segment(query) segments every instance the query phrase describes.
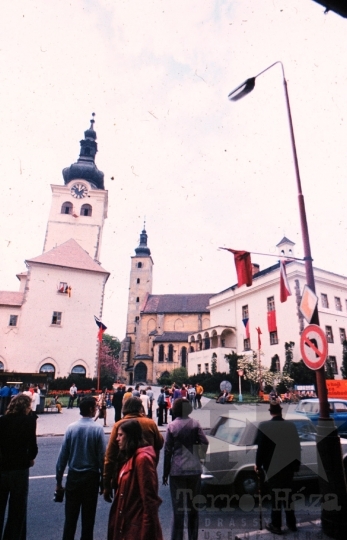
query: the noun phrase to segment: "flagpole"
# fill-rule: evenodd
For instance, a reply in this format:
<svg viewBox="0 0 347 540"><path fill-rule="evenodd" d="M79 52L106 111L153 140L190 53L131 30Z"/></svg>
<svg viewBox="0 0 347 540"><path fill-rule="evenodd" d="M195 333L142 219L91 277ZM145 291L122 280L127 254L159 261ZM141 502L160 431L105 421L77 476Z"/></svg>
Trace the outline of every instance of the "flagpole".
<svg viewBox="0 0 347 540"><path fill-rule="evenodd" d="M302 258L284 255L273 254L258 252L250 251L247 253L249 253L253 255L258 255L265 256L276 257L277 259L280 257L283 259L290 261L293 260L305 262L305 258ZM221 249L230 251L229 248L219 247L218 250L220 250Z"/></svg>
<svg viewBox="0 0 347 540"><path fill-rule="evenodd" d="M102 341L99 340L98 343L98 360L97 377L97 389L99 392L100 388L100 379L101 363L100 359L101 349L101 345Z"/></svg>

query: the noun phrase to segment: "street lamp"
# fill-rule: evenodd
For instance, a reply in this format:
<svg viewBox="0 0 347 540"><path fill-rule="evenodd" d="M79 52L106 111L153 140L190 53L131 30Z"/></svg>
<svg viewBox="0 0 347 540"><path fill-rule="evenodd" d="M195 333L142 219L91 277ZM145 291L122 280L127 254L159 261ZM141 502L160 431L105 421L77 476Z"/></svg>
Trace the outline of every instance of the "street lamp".
<svg viewBox="0 0 347 540"><path fill-rule="evenodd" d="M241 391L241 377L243 376L244 372L244 370L242 369L238 369L237 371L239 378L239 397L238 399L240 403L241 401L242 403L243 399Z"/></svg>
<svg viewBox="0 0 347 540"><path fill-rule="evenodd" d="M347 501L346 484L342 460L340 442L334 422L329 416L329 406L327 398L327 389L325 379L324 366L315 371L320 408L320 416L317 428L317 438L318 464L321 460L323 469L319 475L322 494L327 495L334 485L338 502L337 507L329 511L322 509L322 527L324 532L335 538L339 538L347 525ZM248 79L229 94L228 98L232 101L236 101L244 97L254 89L256 79L276 65L281 65L286 105L297 186L299 210L304 253L306 280L308 287L315 293L315 284L305 206L302 190L290 105L286 79L285 78L284 67L281 61L277 61L262 71L257 75ZM320 326L317 306L312 317L311 323ZM327 482L322 478L328 478Z"/></svg>

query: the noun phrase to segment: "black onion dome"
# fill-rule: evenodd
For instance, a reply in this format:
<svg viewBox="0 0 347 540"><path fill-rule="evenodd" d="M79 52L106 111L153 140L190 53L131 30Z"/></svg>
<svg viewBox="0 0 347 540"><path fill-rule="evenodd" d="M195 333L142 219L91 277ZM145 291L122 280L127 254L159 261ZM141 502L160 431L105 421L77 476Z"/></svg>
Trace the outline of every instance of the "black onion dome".
<svg viewBox="0 0 347 540"><path fill-rule="evenodd" d="M87 181L92 184L96 189L104 189L104 173L98 169L95 163L95 156L97 152L97 144L96 142L97 136L93 126L94 124L94 120L92 118L90 128L84 132L85 138L79 142L81 147L79 157L76 163L73 164L69 167L64 168L62 172L63 173L64 183L67 184L72 180L77 179L82 179Z"/></svg>
<svg viewBox="0 0 347 540"><path fill-rule="evenodd" d="M135 250L136 256L150 256L151 253L149 248L147 246L147 241L148 237L145 229L143 229L141 234L140 235L140 241L139 245Z"/></svg>

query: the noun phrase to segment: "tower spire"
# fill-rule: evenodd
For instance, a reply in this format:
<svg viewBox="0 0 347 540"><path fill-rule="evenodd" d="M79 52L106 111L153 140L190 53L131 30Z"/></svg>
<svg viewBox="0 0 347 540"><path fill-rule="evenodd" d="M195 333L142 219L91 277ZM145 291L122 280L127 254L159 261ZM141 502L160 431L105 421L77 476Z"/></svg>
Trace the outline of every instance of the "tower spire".
<svg viewBox="0 0 347 540"><path fill-rule="evenodd" d="M140 240L139 245L135 250L136 256L150 256L151 254L150 250L147 245L148 236L145 227L145 220L144 222L144 227L140 235Z"/></svg>
<svg viewBox="0 0 347 540"><path fill-rule="evenodd" d="M77 179L87 180L95 189L104 189L104 173L97 168L95 162L95 156L97 152L97 142L96 144L97 135L94 129L95 120L94 119L95 114L93 111L90 126L84 133L84 138L80 142L80 153L77 162L68 167L63 170L64 183L67 184L72 180Z"/></svg>

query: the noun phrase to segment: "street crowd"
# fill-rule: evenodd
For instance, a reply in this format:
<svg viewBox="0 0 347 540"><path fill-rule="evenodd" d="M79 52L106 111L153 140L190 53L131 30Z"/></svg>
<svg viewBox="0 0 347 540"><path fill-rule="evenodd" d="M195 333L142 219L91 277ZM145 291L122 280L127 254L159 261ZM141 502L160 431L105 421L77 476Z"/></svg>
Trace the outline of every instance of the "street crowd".
<svg viewBox="0 0 347 540"><path fill-rule="evenodd" d="M107 408L110 397L105 387L98 398L86 396L79 399L80 419L69 425L66 431L56 464L56 483L55 500L60 503L65 499L65 519L62 540L74 540L79 516L81 516L81 540L92 540L99 493L110 506L109 520L105 531L108 540L162 540L163 536L158 512L161 500L158 494L158 480L157 467L162 448L164 453L162 484L169 487L172 506L172 523L171 540L183 540L186 527L189 540L198 540L199 516L196 500L200 493L202 465L207 451L209 442L199 422L189 416L194 408L201 408L201 398L204 391L201 384L163 387L156 401L151 386L141 390L139 385L126 388L118 382L115 386L112 401L115 413L114 424L107 446L103 426L95 420L101 418L106 426ZM33 392L29 389L12 396L6 409L0 419L0 540L26 540L29 468L33 466L38 452L36 437L36 414L33 409ZM279 490L291 490L294 473L300 465L300 444L295 427L282 419L280 402L271 402L269 411L272 418L259 440L255 469L258 473L262 470L270 476L269 484L274 493ZM279 466L272 472L276 436L274 430L285 440L293 458L285 467ZM272 521L267 528L274 534L281 534L281 509L274 498L272 502ZM288 528L296 532L295 511L284 508ZM73 407L77 394L76 384L71 386L68 407ZM167 424L165 441L158 428L162 424ZM62 480L67 466L68 470L65 487ZM159 424L153 419L154 410ZM6 524L5 519L7 505L8 509Z"/></svg>

